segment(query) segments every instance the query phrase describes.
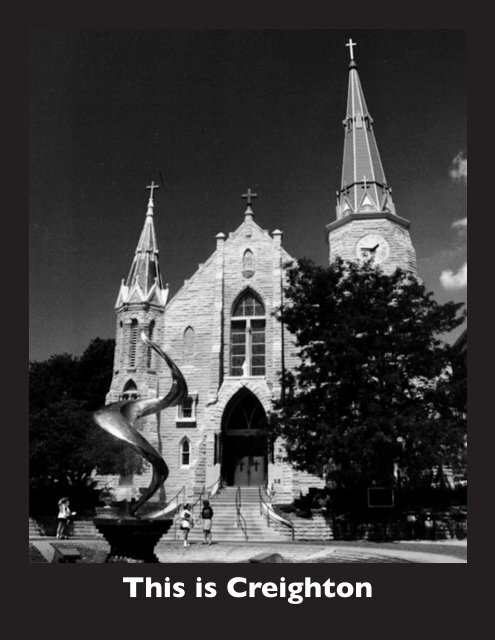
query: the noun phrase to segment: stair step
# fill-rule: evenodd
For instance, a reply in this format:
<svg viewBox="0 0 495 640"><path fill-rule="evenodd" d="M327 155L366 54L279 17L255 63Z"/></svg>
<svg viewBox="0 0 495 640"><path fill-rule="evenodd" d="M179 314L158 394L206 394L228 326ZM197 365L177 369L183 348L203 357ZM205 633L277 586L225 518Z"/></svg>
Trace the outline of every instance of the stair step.
<svg viewBox="0 0 495 640"><path fill-rule="evenodd" d="M236 500L238 493L238 487L226 487L209 500L214 513L212 529L212 538L216 540L229 541L245 541L246 537L242 527L238 527L238 518ZM260 512L259 497L259 487L242 487L240 493L241 512L249 541L283 541L291 538L291 533L278 530L274 527L268 525L265 515ZM194 542L202 541L204 536L202 529L200 515L201 509L199 504L193 514L195 525L189 534L188 539ZM161 540L182 539L182 533L178 525L177 528L172 528Z"/></svg>

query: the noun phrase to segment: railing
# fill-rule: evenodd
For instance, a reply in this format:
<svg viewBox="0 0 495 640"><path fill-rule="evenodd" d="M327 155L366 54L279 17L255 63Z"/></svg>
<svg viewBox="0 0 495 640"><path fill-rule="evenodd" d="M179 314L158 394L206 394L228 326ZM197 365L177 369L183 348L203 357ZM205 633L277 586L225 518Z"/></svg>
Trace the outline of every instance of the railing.
<svg viewBox="0 0 495 640"><path fill-rule="evenodd" d="M207 487L204 485L199 495L194 502L191 507L191 511L194 518L194 510L196 506L201 505L203 500L208 499L208 500L213 496L214 496L221 486L222 480L220 476L219 476L216 481Z"/></svg>
<svg viewBox="0 0 495 640"><path fill-rule="evenodd" d="M151 513L148 517L151 518L156 518L161 517L165 515L172 515L174 518L174 539L177 539L177 527L178 519L174 516L182 504L184 504L186 499L186 491L185 486L182 486L175 496L169 501L165 507L157 511Z"/></svg>
<svg viewBox="0 0 495 640"><path fill-rule="evenodd" d="M177 529L180 518L176 518L175 516L180 507L186 503L186 488L184 484L177 493L167 504L165 507L153 512L148 515L149 518L155 518L162 517L166 515L172 515L174 518L174 539L177 539ZM216 481L207 487L205 485L190 509L194 519L194 510L196 506L201 503L203 499L210 499L221 488L222 484L221 476L219 476Z"/></svg>
<svg viewBox="0 0 495 640"><path fill-rule="evenodd" d="M235 498L235 503L237 515L237 527L242 529L246 540L248 540L247 527L246 521L241 511L241 487L238 485Z"/></svg>
<svg viewBox="0 0 495 640"><path fill-rule="evenodd" d="M271 526L271 521L283 523L282 524L289 527L291 531L291 537L294 542L295 536L295 530L294 523L288 518L282 515L272 504L267 498L269 495L267 488L259 486L260 514L266 516L268 526ZM266 497L262 494L265 493Z"/></svg>
<svg viewBox="0 0 495 640"><path fill-rule="evenodd" d="M216 481L206 488L207 493L208 491L207 498L209 499L215 495L221 489L223 485L223 481L221 476L219 474L219 476Z"/></svg>

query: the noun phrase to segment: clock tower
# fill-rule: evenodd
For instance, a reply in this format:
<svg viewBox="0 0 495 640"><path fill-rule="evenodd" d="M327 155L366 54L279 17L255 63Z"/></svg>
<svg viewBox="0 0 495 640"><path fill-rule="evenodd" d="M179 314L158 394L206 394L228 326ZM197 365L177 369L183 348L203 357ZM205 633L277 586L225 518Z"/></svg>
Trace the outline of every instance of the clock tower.
<svg viewBox="0 0 495 640"><path fill-rule="evenodd" d="M416 257L409 233L409 221L397 215L392 197L392 191L386 180L373 129L373 120L367 107L353 54L355 43L350 40L347 44L350 50L349 79L347 109L344 121L344 149L341 188L337 193L337 219L326 226L330 262L337 257L349 260L362 260L371 259L389 274L399 267L416 274Z"/></svg>

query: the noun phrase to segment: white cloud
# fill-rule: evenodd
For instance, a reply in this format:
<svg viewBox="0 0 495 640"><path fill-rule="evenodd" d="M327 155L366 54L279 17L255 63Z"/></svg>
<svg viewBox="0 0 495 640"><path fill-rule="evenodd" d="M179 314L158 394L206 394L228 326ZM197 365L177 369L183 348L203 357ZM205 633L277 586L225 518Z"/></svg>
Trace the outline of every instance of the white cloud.
<svg viewBox="0 0 495 640"><path fill-rule="evenodd" d="M453 180L459 182L467 182L467 157L465 157L463 152L459 152L454 158L449 172L450 175Z"/></svg>
<svg viewBox="0 0 495 640"><path fill-rule="evenodd" d="M456 232L456 238L448 252L452 254L451 258L454 262L455 253L463 253L464 263L455 273L453 269L446 269L442 270L439 280L444 289L449 290L458 290L467 287L467 263L465 257L465 244L467 236L467 216L453 222L451 226ZM453 159L449 173L454 182L459 182L467 185L467 158L461 150ZM460 261L458 255L457 259Z"/></svg>
<svg viewBox="0 0 495 640"><path fill-rule="evenodd" d="M464 218L457 220L452 223L452 228L462 230L467 228L467 217L464 217Z"/></svg>
<svg viewBox="0 0 495 640"><path fill-rule="evenodd" d="M440 281L443 287L448 290L460 289L467 286L467 263L464 263L462 267L455 274L451 269L443 270L440 276Z"/></svg>

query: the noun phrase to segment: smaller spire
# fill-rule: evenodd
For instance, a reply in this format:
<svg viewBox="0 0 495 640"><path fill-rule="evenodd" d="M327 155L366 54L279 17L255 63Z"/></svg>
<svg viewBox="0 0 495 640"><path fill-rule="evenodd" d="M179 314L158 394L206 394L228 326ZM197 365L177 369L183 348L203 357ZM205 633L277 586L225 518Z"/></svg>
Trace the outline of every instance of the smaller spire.
<svg viewBox="0 0 495 640"><path fill-rule="evenodd" d="M152 183L145 188L150 189L150 195L148 203L148 208L147 215L153 215L153 209L154 205L153 198L153 193L154 189L159 188L159 185L155 184L153 180Z"/></svg>

